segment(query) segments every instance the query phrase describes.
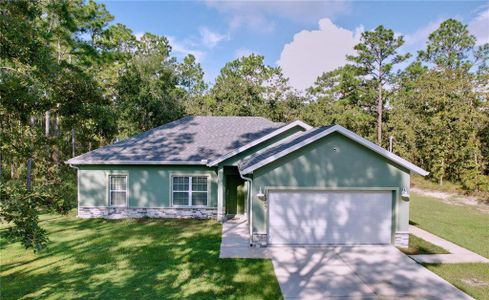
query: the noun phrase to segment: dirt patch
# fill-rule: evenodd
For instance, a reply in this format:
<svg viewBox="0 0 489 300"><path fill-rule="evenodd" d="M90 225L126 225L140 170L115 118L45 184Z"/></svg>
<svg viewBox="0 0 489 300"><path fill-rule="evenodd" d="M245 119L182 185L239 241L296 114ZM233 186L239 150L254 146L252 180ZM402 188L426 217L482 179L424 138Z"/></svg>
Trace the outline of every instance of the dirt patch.
<svg viewBox="0 0 489 300"><path fill-rule="evenodd" d="M489 282L483 281L476 278L464 278L460 280L468 285L476 287L489 286Z"/></svg>
<svg viewBox="0 0 489 300"><path fill-rule="evenodd" d="M426 196L438 199L448 204L455 205L466 205L475 206L481 212L489 214L489 205L481 201L477 198L472 196L462 195L454 193L444 192L440 191L423 189L412 187L411 192L424 196Z"/></svg>

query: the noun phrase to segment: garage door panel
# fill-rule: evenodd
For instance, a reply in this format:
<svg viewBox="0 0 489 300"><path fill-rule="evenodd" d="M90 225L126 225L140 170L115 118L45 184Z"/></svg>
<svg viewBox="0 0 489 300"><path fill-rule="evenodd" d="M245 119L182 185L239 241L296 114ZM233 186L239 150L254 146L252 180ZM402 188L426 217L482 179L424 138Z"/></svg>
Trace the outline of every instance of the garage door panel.
<svg viewBox="0 0 489 300"><path fill-rule="evenodd" d="M392 206L391 208L392 197L390 191L375 192L361 191L295 191L293 192L273 192L269 194L269 243L274 244L389 244L391 239Z"/></svg>

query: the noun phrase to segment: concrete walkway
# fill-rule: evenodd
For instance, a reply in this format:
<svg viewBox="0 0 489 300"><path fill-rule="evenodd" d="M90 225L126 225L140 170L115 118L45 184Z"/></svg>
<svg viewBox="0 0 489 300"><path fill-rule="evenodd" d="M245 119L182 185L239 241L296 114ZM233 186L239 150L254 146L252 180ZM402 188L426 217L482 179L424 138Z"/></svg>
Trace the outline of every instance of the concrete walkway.
<svg viewBox="0 0 489 300"><path fill-rule="evenodd" d="M409 228L410 233L429 242L433 244L441 247L451 253L449 254L437 254L415 255L410 255L411 258L420 263L489 263L489 259L486 258L465 248L459 246L453 243L443 239L437 236L417 227L411 225Z"/></svg>
<svg viewBox="0 0 489 300"><path fill-rule="evenodd" d="M224 222L222 228L222 240L220 250L220 258L271 258L270 248L250 247L249 240L249 231L247 219L243 218L241 219L234 219Z"/></svg>
<svg viewBox="0 0 489 300"><path fill-rule="evenodd" d="M248 225L246 220L234 220L223 224L222 240L220 258L270 258L283 295L285 299L393 299L473 299L449 283L415 262L392 246L354 246L350 247L342 246L307 247L287 246L260 248L250 247L248 237Z"/></svg>

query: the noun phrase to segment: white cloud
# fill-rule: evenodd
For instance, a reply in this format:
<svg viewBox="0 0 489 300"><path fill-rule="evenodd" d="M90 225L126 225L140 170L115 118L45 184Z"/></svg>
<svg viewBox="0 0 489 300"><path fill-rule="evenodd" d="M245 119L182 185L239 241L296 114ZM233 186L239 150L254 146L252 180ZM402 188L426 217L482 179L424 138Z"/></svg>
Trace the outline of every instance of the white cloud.
<svg viewBox="0 0 489 300"><path fill-rule="evenodd" d="M411 33L407 34L399 33L404 36L405 43L399 50L400 53L411 53L412 55L411 59L409 59L399 64L395 69L401 69L407 67L417 56L417 52L425 48L428 40L429 35L434 31L439 28L440 24L446 19L439 18L439 19L430 22L424 26Z"/></svg>
<svg viewBox="0 0 489 300"><path fill-rule="evenodd" d="M485 5L479 12L476 17L468 21L468 27L470 33L476 36L478 44L489 43L489 6ZM405 35L405 39L406 41L405 45L407 48L419 50L419 49L424 48L430 34L439 28L440 24L448 18L438 19L438 20L428 23L426 26L422 27L413 33ZM455 16L454 18L459 20L466 24L460 18Z"/></svg>
<svg viewBox="0 0 489 300"><path fill-rule="evenodd" d="M239 58L249 56L255 52L249 49L245 48L240 48L235 51L235 58Z"/></svg>
<svg viewBox="0 0 489 300"><path fill-rule="evenodd" d="M180 41L176 39L176 38L172 36L167 36L168 39L172 48L172 51L181 56L186 56L187 54L191 54L195 57L198 62L201 62L205 54L203 51L193 48L189 42L184 40L185 41Z"/></svg>
<svg viewBox="0 0 489 300"><path fill-rule="evenodd" d="M486 6L474 19L469 22L469 30L471 34L475 35L477 39L477 42L480 46L480 44L489 43L489 6Z"/></svg>
<svg viewBox="0 0 489 300"><path fill-rule="evenodd" d="M200 41L202 45L208 48L213 48L219 43L222 41L230 39L229 38L229 36L225 34L221 34L213 31L206 27L201 27L199 30L201 36L201 40Z"/></svg>
<svg viewBox="0 0 489 300"><path fill-rule="evenodd" d="M402 49L406 52L410 52L414 54L417 51L425 48L427 42L430 34L439 28L440 24L448 18L440 18L435 21L433 21L422 27L410 34L405 34L405 44ZM468 21L468 29L470 33L476 36L477 40L477 44L484 44L489 42L489 6L484 6L482 10L478 13L476 17ZM455 16L451 17L459 20L463 23L467 24L467 23L462 21L460 17Z"/></svg>
<svg viewBox="0 0 489 300"><path fill-rule="evenodd" d="M343 13L349 10L350 4L345 1L272 1L266 0L244 1L229 1L207 0L207 5L216 9L229 17L229 23L232 30L242 26L261 32L270 32L275 29L276 23L270 18L277 17L303 23L310 23L315 22L321 18L328 17L330 18L340 13Z"/></svg>
<svg viewBox="0 0 489 300"><path fill-rule="evenodd" d="M240 27L245 26L249 29L260 32L264 33L268 33L273 32L276 26L276 22L264 16L259 14L255 14L251 13L252 14L233 14L230 19L229 24L230 30L234 30Z"/></svg>
<svg viewBox="0 0 489 300"><path fill-rule="evenodd" d="M134 35L138 41L140 40L145 33L146 32L138 32L134 34Z"/></svg>
<svg viewBox="0 0 489 300"><path fill-rule="evenodd" d="M173 51L177 57L182 58L188 54L191 54L195 56L197 61L200 62L204 59L209 49L213 48L221 42L225 40L229 40L229 35L215 32L204 26L199 28L199 32L200 36L193 36L183 39L179 39L174 36L167 36Z"/></svg>
<svg viewBox="0 0 489 300"><path fill-rule="evenodd" d="M280 59L277 63L282 69L284 73L289 79L290 84L295 88L300 89L305 89L311 86L322 72L330 71L346 63L346 55L355 53L353 47L358 43L363 27L358 27L355 32L336 26L330 19L324 18L319 21L319 30L307 31L305 30L295 34L292 42L285 45L281 53Z"/></svg>
<svg viewBox="0 0 489 300"><path fill-rule="evenodd" d="M437 29L438 29L440 25L444 20L445 19L438 19L438 20L430 22L425 26L415 31L414 33L405 35L405 45L409 48L413 48L420 49L424 47L428 39L429 35Z"/></svg>

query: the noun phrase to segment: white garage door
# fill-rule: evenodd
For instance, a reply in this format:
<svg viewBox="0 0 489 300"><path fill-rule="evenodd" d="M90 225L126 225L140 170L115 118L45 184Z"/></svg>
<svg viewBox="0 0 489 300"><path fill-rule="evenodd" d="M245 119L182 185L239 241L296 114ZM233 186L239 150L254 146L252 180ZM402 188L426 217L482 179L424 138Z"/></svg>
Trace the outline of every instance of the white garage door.
<svg viewBox="0 0 489 300"><path fill-rule="evenodd" d="M392 204L392 191L297 191L281 192L275 191L269 193L269 244L308 244L312 245L323 244L391 244Z"/></svg>

